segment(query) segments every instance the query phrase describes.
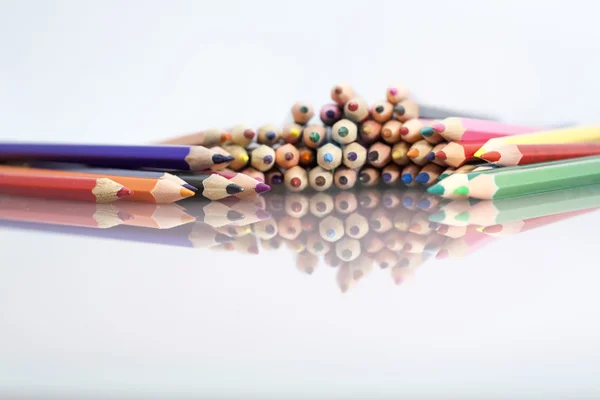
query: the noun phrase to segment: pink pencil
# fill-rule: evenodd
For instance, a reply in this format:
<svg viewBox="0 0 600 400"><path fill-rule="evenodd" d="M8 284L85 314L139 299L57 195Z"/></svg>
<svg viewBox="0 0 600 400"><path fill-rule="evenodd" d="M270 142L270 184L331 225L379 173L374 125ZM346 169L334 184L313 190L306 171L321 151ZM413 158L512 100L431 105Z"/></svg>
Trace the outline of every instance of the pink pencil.
<svg viewBox="0 0 600 400"><path fill-rule="evenodd" d="M534 127L527 127L486 120L451 117L422 128L420 133L424 137L433 136L436 132L446 140L461 143L476 141L484 142L490 139L527 133L531 133L540 130L540 128Z"/></svg>

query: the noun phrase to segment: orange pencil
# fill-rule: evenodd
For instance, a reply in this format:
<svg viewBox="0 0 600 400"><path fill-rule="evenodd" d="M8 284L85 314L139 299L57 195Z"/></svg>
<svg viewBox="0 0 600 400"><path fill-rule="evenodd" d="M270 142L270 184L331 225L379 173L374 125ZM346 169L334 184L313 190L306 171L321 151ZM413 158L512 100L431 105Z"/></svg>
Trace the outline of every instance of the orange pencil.
<svg viewBox="0 0 600 400"><path fill-rule="evenodd" d="M107 203L128 197L133 193L130 189L107 178L94 178L69 175L45 175L41 174L25 173L18 171L0 171L0 193L19 196L47 198L102 203Z"/></svg>
<svg viewBox="0 0 600 400"><path fill-rule="evenodd" d="M189 197L194 196L194 192L170 180L107 175L101 174L91 174L80 172L15 167L1 166L0 173L10 172L24 176L36 175L53 176L66 176L88 178L94 179L101 178L106 178L133 191L127 198L128 201L132 201L148 203L171 203Z"/></svg>

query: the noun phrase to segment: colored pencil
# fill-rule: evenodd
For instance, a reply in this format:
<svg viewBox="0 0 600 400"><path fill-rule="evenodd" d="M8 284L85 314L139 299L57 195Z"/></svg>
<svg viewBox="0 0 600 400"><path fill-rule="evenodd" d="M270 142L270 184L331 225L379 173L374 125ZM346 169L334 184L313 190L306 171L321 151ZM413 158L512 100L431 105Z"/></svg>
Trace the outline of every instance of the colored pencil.
<svg viewBox="0 0 600 400"><path fill-rule="evenodd" d="M317 161L318 165L327 170L333 170L341 165L343 159L342 154L341 148L332 143L328 143L318 149L317 154Z"/></svg>
<svg viewBox="0 0 600 400"><path fill-rule="evenodd" d="M442 136L446 140L460 143L471 142L484 142L493 138L504 137L534 132L540 129L537 128L521 126L486 120L451 117L440 121L437 121L429 126L423 128L420 133L424 136L431 136L436 133Z"/></svg>
<svg viewBox="0 0 600 400"><path fill-rule="evenodd" d="M347 83L338 83L332 87L330 94L333 101L343 107L350 99L354 97L354 91L351 85Z"/></svg>
<svg viewBox="0 0 600 400"><path fill-rule="evenodd" d="M401 122L405 122L409 120L419 118L419 107L417 103L411 100L407 99L400 102L394 105L393 114L395 118Z"/></svg>
<svg viewBox="0 0 600 400"><path fill-rule="evenodd" d="M337 104L326 104L321 108L320 113L320 118L324 125L328 126L332 126L338 121L342 118L342 111L341 107Z"/></svg>
<svg viewBox="0 0 600 400"><path fill-rule="evenodd" d="M27 160L83 163L88 165L113 168L129 168L133 169L152 168L163 170L201 170L209 168L216 164L221 164L231 161L232 157L225 157L200 146L128 146L106 145L66 144L20 143L10 143L2 142L0 146L0 159L6 161Z"/></svg>
<svg viewBox="0 0 600 400"><path fill-rule="evenodd" d="M444 225L440 224L436 232L441 235L452 238L456 238L464 236L466 234L468 227L468 225L462 226L458 226Z"/></svg>
<svg viewBox="0 0 600 400"><path fill-rule="evenodd" d="M317 191L323 191L328 189L332 186L333 182L333 173L323 168L318 166L310 170L308 174L309 183L312 188Z"/></svg>
<svg viewBox="0 0 600 400"><path fill-rule="evenodd" d="M136 177L163 180L170 180L192 191L197 191L197 189L176 175L169 173L158 171L134 170L110 168L97 168L89 167L83 164L60 163L48 162L28 163L26 166L39 169L60 170L78 172L98 175L111 176Z"/></svg>
<svg viewBox="0 0 600 400"><path fill-rule="evenodd" d="M81 172L43 169L0 166L0 173L11 173L18 174L26 178L28 175L39 176L56 176L79 177L92 179L97 178L104 178L109 179L117 184L129 188L132 192L127 198L128 201L151 203L171 203L185 198L194 196L195 192L183 187L179 184L171 180L166 180L146 178L142 178L114 175L93 174Z"/></svg>
<svg viewBox="0 0 600 400"><path fill-rule="evenodd" d="M386 96L388 101L394 105L409 98L409 91L404 85L396 84L389 87L386 91Z"/></svg>
<svg viewBox="0 0 600 400"><path fill-rule="evenodd" d="M422 138L432 144L444 143L446 141L443 136L442 136L436 131L432 129L427 129L427 127L430 127L438 122L438 121L434 120L430 120L427 125L426 127L425 127L419 132Z"/></svg>
<svg viewBox="0 0 600 400"><path fill-rule="evenodd" d="M364 145L368 145L373 143L379 140L381 136L382 126L381 124L373 120L366 120L359 125L359 136L361 141Z"/></svg>
<svg viewBox="0 0 600 400"><path fill-rule="evenodd" d="M340 144L349 144L356 141L358 134L358 126L353 122L347 119L341 119L333 125L331 132L333 140Z"/></svg>
<svg viewBox="0 0 600 400"><path fill-rule="evenodd" d="M477 141L472 142L464 142L462 143L452 142L448 144L441 150L435 154L436 158L444 161L448 165L455 168L461 167L466 163L472 161L477 160L474 155L484 143Z"/></svg>
<svg viewBox="0 0 600 400"><path fill-rule="evenodd" d="M212 201L208 202L204 201L190 200L177 204L182 206L188 214L194 217L199 221L207 224L214 228L230 225L245 219L245 215L240 212L233 210L228 206L218 201Z"/></svg>
<svg viewBox="0 0 600 400"><path fill-rule="evenodd" d="M264 240L268 240L274 237L278 234L278 227L276 222L272 217L270 219L259 221L251 225L251 229L254 235L259 238Z"/></svg>
<svg viewBox="0 0 600 400"><path fill-rule="evenodd" d="M431 151L433 147L430 143L424 140L422 140L415 143L414 142L407 153L406 153L413 163L422 166L428 163L427 156Z"/></svg>
<svg viewBox="0 0 600 400"><path fill-rule="evenodd" d="M259 171L251 167L248 167L240 171L241 174L248 176L260 182L264 183L265 181L265 174L261 171ZM234 173L236 172L228 169L222 172Z"/></svg>
<svg viewBox="0 0 600 400"><path fill-rule="evenodd" d="M299 271L304 273L310 275L318 268L319 264L319 257L305 250L297 255L296 262L296 267Z"/></svg>
<svg viewBox="0 0 600 400"><path fill-rule="evenodd" d="M299 164L300 159L299 152L296 146L288 143L281 146L276 149L275 154L275 162L280 168L287 169L291 168Z"/></svg>
<svg viewBox="0 0 600 400"><path fill-rule="evenodd" d="M586 126L582 127L578 127L539 132L519 135L496 138L488 140L474 155L478 157L485 153L495 151L500 147L509 144L544 144L567 143L575 143L596 142L600 142L600 126Z"/></svg>
<svg viewBox="0 0 600 400"><path fill-rule="evenodd" d="M600 205L600 185L590 185L535 195L498 200L486 200L478 202L466 211L468 224L480 226L487 226L510 223L517 221L527 220L567 213L577 213L581 211L595 209Z"/></svg>
<svg viewBox="0 0 600 400"><path fill-rule="evenodd" d="M309 122L314 115L314 110L313 105L306 101L299 101L293 105L291 110L292 116L295 122L300 125L303 125Z"/></svg>
<svg viewBox="0 0 600 400"><path fill-rule="evenodd" d="M471 197L479 199L497 199L536 194L551 191L574 188L580 186L595 184L600 182L600 156L595 156L570 160L536 164L534 168L526 168L516 169L500 168L489 173L473 173L467 174L468 182L454 190L455 192L464 193Z"/></svg>
<svg viewBox="0 0 600 400"><path fill-rule="evenodd" d="M395 186L395 188L386 190L381 193L381 202L384 207L388 209L396 209L401 203L401 198L404 191Z"/></svg>
<svg viewBox="0 0 600 400"><path fill-rule="evenodd" d="M410 158L406 154L409 149L409 144L403 141L397 143L393 146L391 152L392 160L396 165L404 166L410 163Z"/></svg>
<svg viewBox="0 0 600 400"><path fill-rule="evenodd" d="M299 153L299 165L303 167L304 168L311 168L317 165L316 158L316 151L310 148L306 147L298 149Z"/></svg>
<svg viewBox="0 0 600 400"><path fill-rule="evenodd" d="M368 150L367 159L368 163L372 166L376 168L382 168L386 165L391 161L391 147L386 144L381 142L377 142L370 146Z"/></svg>
<svg viewBox="0 0 600 400"><path fill-rule="evenodd" d="M441 143L439 143L433 147L431 151L426 157L428 161L440 166L447 167L448 165L445 161L436 156L436 154L444 149L448 144L445 142Z"/></svg>
<svg viewBox="0 0 600 400"><path fill-rule="evenodd" d="M255 131L249 125L243 124L239 124L231 128L231 142L235 145L240 146L244 148L248 147L253 141L256 136Z"/></svg>
<svg viewBox="0 0 600 400"><path fill-rule="evenodd" d="M244 200L230 197L219 201L221 203L225 205L234 211L236 211L244 215L243 219L232 221L230 225L241 226L248 225L253 223L271 218L271 214L266 211L261 204L250 201L247 199Z"/></svg>
<svg viewBox="0 0 600 400"><path fill-rule="evenodd" d="M494 151L490 151L480 155L480 158L500 166L510 166L534 164L552 161L577 158L600 155L600 143L556 143L552 144L508 144L497 147Z"/></svg>
<svg viewBox="0 0 600 400"><path fill-rule="evenodd" d="M244 194L245 188L229 180L225 175L231 176L232 173L217 171L215 173L178 175L198 188L198 194L210 200L219 200L231 196Z"/></svg>
<svg viewBox="0 0 600 400"><path fill-rule="evenodd" d="M404 238L406 234L395 230L389 232L386 235L384 241L387 249L391 251L398 252L402 250L405 245Z"/></svg>
<svg viewBox="0 0 600 400"><path fill-rule="evenodd" d="M361 239L361 245L364 251L368 253L378 254L379 253L387 250L384 243L382 235L380 235L374 232L370 232Z"/></svg>
<svg viewBox="0 0 600 400"><path fill-rule="evenodd" d="M381 132L381 136L383 140L387 143L392 144L396 144L402 139L402 135L408 133L408 128L403 127L402 123L396 120L388 120L382 127Z"/></svg>
<svg viewBox="0 0 600 400"><path fill-rule="evenodd" d="M335 208L333 197L329 194L325 193L317 193L310 197L309 204L309 210L312 215L318 218L322 218L327 215L331 214Z"/></svg>
<svg viewBox="0 0 600 400"><path fill-rule="evenodd" d="M358 202L363 209L375 209L379 204L381 199L378 191L374 189L366 190L361 191L357 197ZM347 193L342 193L345 194ZM349 195L351 194L346 194ZM336 199L337 201L337 196Z"/></svg>
<svg viewBox="0 0 600 400"><path fill-rule="evenodd" d="M158 144L167 145L201 146L208 147L218 146L231 141L231 135L225 129L207 129L207 130L171 138L162 141Z"/></svg>
<svg viewBox="0 0 600 400"><path fill-rule="evenodd" d="M369 117L369 107L366 101L359 97L353 97L345 103L344 108L344 114L345 118L357 123L363 122L365 120Z"/></svg>
<svg viewBox="0 0 600 400"><path fill-rule="evenodd" d="M420 170L420 166L419 166L415 164L412 163L408 164L402 169L401 174L401 179L403 183L407 186L413 186L417 183L414 180L414 179Z"/></svg>
<svg viewBox="0 0 600 400"><path fill-rule="evenodd" d="M284 175L278 168L274 168L265 173L265 183L271 187L274 188L280 187L279 186L284 183Z"/></svg>
<svg viewBox="0 0 600 400"><path fill-rule="evenodd" d="M417 189L412 189L405 191L402 197L402 204L405 208L409 210L414 211L417 209L416 205L422 194L422 191Z"/></svg>
<svg viewBox="0 0 600 400"><path fill-rule="evenodd" d="M415 181L424 186L428 187L436 183L439 176L444 170L444 168L440 166L433 163L429 163L422 168L421 169L415 178Z"/></svg>
<svg viewBox="0 0 600 400"><path fill-rule="evenodd" d="M354 169L350 169L346 167L340 167L335 170L334 177L334 182L337 187L342 190L352 189L355 186L357 178L357 171Z"/></svg>
<svg viewBox="0 0 600 400"><path fill-rule="evenodd" d="M399 166L393 163L390 163L383 168L381 172L381 177L384 183L391 185L396 183L400 178L401 170Z"/></svg>
<svg viewBox="0 0 600 400"><path fill-rule="evenodd" d="M362 167L366 163L367 159L367 149L360 144L355 142L348 145L344 147L342 156L344 165L348 168L353 169L357 169Z"/></svg>
<svg viewBox="0 0 600 400"><path fill-rule="evenodd" d="M319 222L319 233L323 240L327 241L331 243L340 240L345 234L344 225L342 220L334 216L328 216Z"/></svg>
<svg viewBox="0 0 600 400"><path fill-rule="evenodd" d="M392 118L394 109L394 105L386 100L382 100L374 103L372 107L372 116L374 120L380 123L384 124Z"/></svg>
<svg viewBox="0 0 600 400"><path fill-rule="evenodd" d="M229 157L232 155L223 148L223 147L218 146L214 146L209 149L210 150L214 152L214 153ZM226 163L222 163L224 164L216 164L211 167L212 170L222 170L227 169L229 165Z"/></svg>
<svg viewBox="0 0 600 400"><path fill-rule="evenodd" d="M292 123L291 124L287 124L283 127L282 134L283 141L287 143L295 144L301 141L303 128L300 124Z"/></svg>
<svg viewBox="0 0 600 400"><path fill-rule="evenodd" d="M298 166L295 166L285 172L284 177L284 183L288 190L295 192L303 191L308 185L308 176L306 170Z"/></svg>
<svg viewBox="0 0 600 400"><path fill-rule="evenodd" d="M133 194L130 189L107 178L87 177L64 174L60 175L36 174L29 172L3 170L0 173L0 194L7 194L17 196L46 198L50 199L71 200L101 203L107 203L126 198Z"/></svg>
<svg viewBox="0 0 600 400"><path fill-rule="evenodd" d="M320 146L326 141L327 137L327 133L326 129L322 126L313 124L308 126L304 128L302 136L304 144L308 147L316 149Z"/></svg>
<svg viewBox="0 0 600 400"><path fill-rule="evenodd" d="M242 191L232 195L240 199L247 198L264 193L270 190L270 186L250 176L243 173L238 173L231 171L213 171L212 173L219 175L227 179L232 183L244 189Z"/></svg>
<svg viewBox="0 0 600 400"><path fill-rule="evenodd" d="M105 229L120 225L133 217L126 212L122 212L112 204L100 204L72 201L40 199L12 196L0 196L0 220L48 224Z"/></svg>
<svg viewBox="0 0 600 400"><path fill-rule="evenodd" d="M376 186L379 182L380 176L380 172L377 168L373 167L365 167L360 170L359 176L359 180L362 185L366 187Z"/></svg>
<svg viewBox="0 0 600 400"><path fill-rule="evenodd" d="M132 217L123 222L125 225L142 227L154 229L169 229L196 221L196 218L185 212L185 209L175 204L154 204L125 202L118 202L116 208Z"/></svg>
<svg viewBox="0 0 600 400"><path fill-rule="evenodd" d="M272 146L278 143L282 138L282 129L275 125L271 124L267 124L259 127L257 134L257 141L259 144L263 144L267 145Z"/></svg>
<svg viewBox="0 0 600 400"><path fill-rule="evenodd" d="M422 118L437 119L446 119L444 118L459 116L465 118L485 120L497 120L497 117L487 115L479 113L474 113L466 111L453 110L448 108L419 104L419 113Z"/></svg>
<svg viewBox="0 0 600 400"><path fill-rule="evenodd" d="M228 152L233 159L229 164L229 168L235 171L239 171L245 168L248 164L250 159L249 155L247 151L244 147L237 145L228 145L223 147L224 150Z"/></svg>
<svg viewBox="0 0 600 400"><path fill-rule="evenodd" d="M343 192L337 194L334 199L335 210L341 214L349 214L355 211L358 207L358 200L355 194L351 192Z"/></svg>
<svg viewBox="0 0 600 400"><path fill-rule="evenodd" d="M424 140L421 134L422 129L432 123L432 120L414 118L403 123L403 128L406 128L401 131L402 136L402 140L406 142L411 144L419 141Z"/></svg>
<svg viewBox="0 0 600 400"><path fill-rule="evenodd" d="M441 203L441 199L437 196L431 195L427 193L424 193L416 204L416 207L421 210L428 212L432 212L437 211L438 207Z"/></svg>
<svg viewBox="0 0 600 400"><path fill-rule="evenodd" d="M344 222L346 235L354 239L360 239L366 235L369 231L369 222L367 218L358 212L354 212L346 217Z"/></svg>
<svg viewBox="0 0 600 400"><path fill-rule="evenodd" d="M429 215L421 210L416 213L414 213L409 224L409 232L416 233L420 235L426 235L430 234L433 230L429 223Z"/></svg>
<svg viewBox="0 0 600 400"><path fill-rule="evenodd" d="M257 170L265 172L272 168L275 163L275 151L273 148L266 145L261 145L254 149L250 153L250 165Z"/></svg>

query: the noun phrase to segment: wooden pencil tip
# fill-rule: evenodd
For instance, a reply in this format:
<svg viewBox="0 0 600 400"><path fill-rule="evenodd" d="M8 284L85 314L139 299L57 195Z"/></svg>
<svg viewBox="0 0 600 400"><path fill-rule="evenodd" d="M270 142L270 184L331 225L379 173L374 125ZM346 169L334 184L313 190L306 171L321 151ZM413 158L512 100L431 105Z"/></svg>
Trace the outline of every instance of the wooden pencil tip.
<svg viewBox="0 0 600 400"><path fill-rule="evenodd" d="M185 183L186 184L182 184L183 187L187 189L191 190L195 192L199 190L195 187L189 184Z"/></svg>
<svg viewBox="0 0 600 400"><path fill-rule="evenodd" d="M231 183L226 186L226 193L230 195L232 195L240 193L244 191L244 188L236 184Z"/></svg>
<svg viewBox="0 0 600 400"><path fill-rule="evenodd" d="M270 191L271 187L268 185L264 183L259 183L255 186L255 190L257 194L260 194L265 192Z"/></svg>
<svg viewBox="0 0 600 400"><path fill-rule="evenodd" d="M456 188L453 193L459 195L465 196L468 195L469 191L469 188L463 185Z"/></svg>
<svg viewBox="0 0 600 400"><path fill-rule="evenodd" d="M447 156L445 152L443 151L439 151L435 153L435 158L437 158L443 161L445 161L447 158Z"/></svg>

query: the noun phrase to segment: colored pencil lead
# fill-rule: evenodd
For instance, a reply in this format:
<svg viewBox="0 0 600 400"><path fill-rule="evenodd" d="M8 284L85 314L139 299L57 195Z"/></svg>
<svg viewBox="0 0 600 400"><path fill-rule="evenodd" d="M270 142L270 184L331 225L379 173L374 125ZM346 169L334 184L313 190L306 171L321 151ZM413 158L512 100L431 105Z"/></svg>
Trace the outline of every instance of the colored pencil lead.
<svg viewBox="0 0 600 400"><path fill-rule="evenodd" d="M429 174L425 172L421 172L415 177L415 181L419 183L426 183L429 181L430 177L430 175Z"/></svg>
<svg viewBox="0 0 600 400"><path fill-rule="evenodd" d="M255 186L255 189L256 193L260 194L271 190L270 186L264 183L260 182Z"/></svg>
<svg viewBox="0 0 600 400"><path fill-rule="evenodd" d="M432 194L439 195L443 195L445 191L445 188L440 184L436 184L432 186L427 190L427 191Z"/></svg>
<svg viewBox="0 0 600 400"><path fill-rule="evenodd" d="M407 153L407 156L410 158L415 158L419 156L419 150L415 148L411 148Z"/></svg>
<svg viewBox="0 0 600 400"><path fill-rule="evenodd" d="M425 137L431 137L435 133L434 129L430 126L429 126L421 129L420 134Z"/></svg>
<svg viewBox="0 0 600 400"><path fill-rule="evenodd" d="M412 183L413 179L413 176L410 174L403 174L401 179L403 183L408 184Z"/></svg>
<svg viewBox="0 0 600 400"><path fill-rule="evenodd" d="M437 151L439 152L435 153L435 158L438 158L443 161L447 159L447 156L445 152L443 151Z"/></svg>
<svg viewBox="0 0 600 400"><path fill-rule="evenodd" d="M492 151L481 154L479 157L489 162L496 162L500 160L501 156L499 152L495 151Z"/></svg>
<svg viewBox="0 0 600 400"><path fill-rule="evenodd" d="M458 186L454 191L455 194L466 196L469 192L469 188L466 186Z"/></svg>
<svg viewBox="0 0 600 400"><path fill-rule="evenodd" d="M455 218L456 220L465 222L469 220L469 212L467 211L465 211L455 216Z"/></svg>
<svg viewBox="0 0 600 400"><path fill-rule="evenodd" d="M426 157L425 157L427 161L432 161L436 158L436 154L433 152L429 152L431 153L428 153Z"/></svg>

